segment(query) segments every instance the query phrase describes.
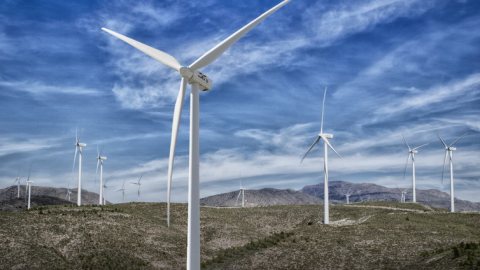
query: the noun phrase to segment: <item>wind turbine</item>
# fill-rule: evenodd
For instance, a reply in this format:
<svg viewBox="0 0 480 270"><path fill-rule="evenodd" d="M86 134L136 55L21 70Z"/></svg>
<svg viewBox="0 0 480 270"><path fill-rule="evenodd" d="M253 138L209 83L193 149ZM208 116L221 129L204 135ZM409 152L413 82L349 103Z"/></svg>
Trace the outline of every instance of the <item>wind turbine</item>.
<svg viewBox="0 0 480 270"><path fill-rule="evenodd" d="M17 183L17 198L20 198L20 190L21 178L19 176L20 168L21 164L19 167L19 169L17 175L17 177L15 181L14 180L14 184Z"/></svg>
<svg viewBox="0 0 480 270"><path fill-rule="evenodd" d="M404 171L404 178L405 180L406 171L410 158L411 155L412 159L412 194L412 201L415 202L416 202L416 187L415 168L415 154L419 152L416 150L424 146L428 145L428 143L417 147L412 149L409 146L404 135L402 134L403 137L407 147L409 151L409 156L408 154L407 160Z"/></svg>
<svg viewBox="0 0 480 270"><path fill-rule="evenodd" d="M106 184L108 181L107 179L103 185L104 192L103 193L103 205L106 205L106 190L108 187L107 188Z"/></svg>
<svg viewBox="0 0 480 270"><path fill-rule="evenodd" d="M174 157L181 113L182 111L187 83L191 84L190 135L189 179L188 230L187 269L197 269L200 265L200 218L199 185L199 90L206 91L211 89L212 85L212 80L198 70L212 63L242 37L267 17L291 1L292 0L285 0L280 3L251 22L233 34L206 53L189 66L182 66L173 56L114 32L105 28L102 29L143 52L165 65L180 73L181 77L180 89L175 106L173 121L168 173L167 210L167 224L170 225L170 196Z"/></svg>
<svg viewBox="0 0 480 270"><path fill-rule="evenodd" d="M141 183L140 182L143 176L143 174L142 174L138 181L136 183L132 182L131 183L136 185L138 186L137 197L137 203L139 200L140 193L140 189Z"/></svg>
<svg viewBox="0 0 480 270"><path fill-rule="evenodd" d="M242 196L242 207L245 207L244 193L245 189L246 191L247 189L242 188L241 179L240 180L240 191L237 197L237 199L235 205L236 206L237 206L238 200L240 196L241 193Z"/></svg>
<svg viewBox="0 0 480 270"><path fill-rule="evenodd" d="M307 152L302 159L302 163L304 159L316 144L323 138L324 144L324 182L324 224L329 224L329 213L328 178L328 146L340 157L341 157L338 153L329 142L328 140L333 138L332 134L323 133L323 124L324 108L327 88L325 88L323 104L322 109L321 130L317 138Z"/></svg>
<svg viewBox="0 0 480 270"><path fill-rule="evenodd" d="M79 154L79 178L78 185L77 204L79 206L81 206L81 174L82 154L82 147L86 147L87 146L85 143L81 143L79 142L78 133L78 129L76 132L76 133L75 154L73 163L72 174L73 174L77 153L78 150Z"/></svg>
<svg viewBox="0 0 480 270"><path fill-rule="evenodd" d="M396 185L399 190L400 190L401 194L401 198L400 202L404 203L405 201L406 203L406 195L408 188L403 190Z"/></svg>
<svg viewBox="0 0 480 270"><path fill-rule="evenodd" d="M125 186L125 180L126 180L125 178L122 186L122 189L121 189L116 192L122 191L122 204L124 202L125 194L125 189L124 184Z"/></svg>
<svg viewBox="0 0 480 270"><path fill-rule="evenodd" d="M468 134L466 133L453 142L451 145L447 146L443 140L437 132L437 134L440 140L444 146L446 151L445 153L445 157L444 162L442 173L442 183L443 185L444 172L447 156L449 156L450 160L450 186L451 208L451 212L455 212L454 209L454 193L453 172L453 152L456 151L456 147L451 147L459 140L466 135Z"/></svg>
<svg viewBox="0 0 480 270"><path fill-rule="evenodd" d="M349 204L349 197L350 197L352 193L350 193L350 191L352 187L351 185L350 187L346 194L345 193L346 199L347 204Z"/></svg>
<svg viewBox="0 0 480 270"><path fill-rule="evenodd" d="M69 198L68 199L68 201L71 201L71 196L72 192L71 192L69 187L69 183L68 181L67 195L66 193L65 199Z"/></svg>
<svg viewBox="0 0 480 270"><path fill-rule="evenodd" d="M102 146L102 151L99 152L98 147L97 145L97 164L96 175L97 177L99 163L100 165L101 163L100 172L100 186L99 201L99 205L102 205L103 189L104 188L103 181L103 161L107 159L107 157L102 157L101 154L103 150L103 148ZM95 184L96 182L96 176L95 178Z"/></svg>
<svg viewBox="0 0 480 270"><path fill-rule="evenodd" d="M28 177L26 183L26 194L27 192L27 187L28 189L28 208L26 209L30 209L31 203L31 184L35 183L33 182L35 181L30 181L29 179L31 170L33 163L34 162L32 162L30 167Z"/></svg>

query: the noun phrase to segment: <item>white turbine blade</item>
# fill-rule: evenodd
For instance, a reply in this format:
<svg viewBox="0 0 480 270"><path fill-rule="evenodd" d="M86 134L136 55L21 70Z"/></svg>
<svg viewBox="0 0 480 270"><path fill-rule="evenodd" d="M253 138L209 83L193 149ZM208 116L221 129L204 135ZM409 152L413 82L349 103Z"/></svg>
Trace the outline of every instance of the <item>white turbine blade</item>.
<svg viewBox="0 0 480 270"><path fill-rule="evenodd" d="M308 150L307 152L302 159L301 162L302 163L304 159L315 145L317 144L321 137L319 136L314 142Z"/></svg>
<svg viewBox="0 0 480 270"><path fill-rule="evenodd" d="M140 184L140 182L144 174L142 174L137 183ZM108 181L108 180L107 179L107 181Z"/></svg>
<svg viewBox="0 0 480 270"><path fill-rule="evenodd" d="M236 32L206 53L198 59L192 64L188 67L193 71L199 69L208 65L214 61L227 50L242 37L266 18L280 8L292 0L285 0L279 4L263 14L259 17L248 24Z"/></svg>
<svg viewBox="0 0 480 270"><path fill-rule="evenodd" d="M412 153L409 153L407 159L407 160L404 171L404 178L402 179L405 179L406 174L406 170L408 165L411 154Z"/></svg>
<svg viewBox="0 0 480 270"><path fill-rule="evenodd" d="M444 141L443 140L437 132L437 136L438 136L442 143L445 147L446 148L448 148Z"/></svg>
<svg viewBox="0 0 480 270"><path fill-rule="evenodd" d="M75 148L75 152L73 164L72 171L72 176L73 174L73 173L75 166L76 159L78 147L76 145Z"/></svg>
<svg viewBox="0 0 480 270"><path fill-rule="evenodd" d="M321 129L320 134L323 134L323 125L324 113L324 109L325 101L326 97L327 87L325 87L324 96L322 108L321 124Z"/></svg>
<svg viewBox="0 0 480 270"><path fill-rule="evenodd" d="M349 195L351 195L349 193L352 187L353 186L350 186L346 194Z"/></svg>
<svg viewBox="0 0 480 270"><path fill-rule="evenodd" d="M448 153L448 150L446 150L445 154L444 163L442 171L442 182L441 182L443 185L444 171L445 167Z"/></svg>
<svg viewBox="0 0 480 270"><path fill-rule="evenodd" d="M95 184L96 186L97 177L98 169L100 161L100 159L97 159L97 164L95 178Z"/></svg>
<svg viewBox="0 0 480 270"><path fill-rule="evenodd" d="M78 128L76 128L76 143L78 143L79 142L78 137Z"/></svg>
<svg viewBox="0 0 480 270"><path fill-rule="evenodd" d="M338 154L338 153L329 142L328 139L324 138L323 137L324 140L331 149L340 157L342 156Z"/></svg>
<svg viewBox="0 0 480 270"><path fill-rule="evenodd" d="M416 150L429 144L429 143L422 145L417 147L411 150Z"/></svg>
<svg viewBox="0 0 480 270"><path fill-rule="evenodd" d="M454 145L455 143L469 133L466 133L460 137L449 146L450 147Z"/></svg>
<svg viewBox="0 0 480 270"><path fill-rule="evenodd" d="M124 189L124 185L126 180L125 178L122 186L122 189Z"/></svg>
<svg viewBox="0 0 480 270"><path fill-rule="evenodd" d="M408 147L409 151L411 150L408 144L404 135L403 136L403 132L402 135L403 137L407 147Z"/></svg>
<svg viewBox="0 0 480 270"><path fill-rule="evenodd" d="M396 183L397 189L399 189L402 193L402 191L398 186Z"/></svg>
<svg viewBox="0 0 480 270"><path fill-rule="evenodd" d="M122 40L132 46L136 48L146 54L165 65L177 71L182 67L177 60L173 56L144 44L127 37L105 28L101 29L116 37Z"/></svg>
<svg viewBox="0 0 480 270"><path fill-rule="evenodd" d="M237 199L235 205L236 207L238 203L238 200L241 194L241 189L237 197Z"/></svg>
<svg viewBox="0 0 480 270"><path fill-rule="evenodd" d="M170 198L173 169L175 152L178 133L181 117L184 101L187 84L187 78L183 77L182 78L179 93L176 102L174 112L172 127L172 133L171 140L169 161L168 170L167 195L167 224L169 228L170 221Z"/></svg>
<svg viewBox="0 0 480 270"><path fill-rule="evenodd" d="M32 162L30 167L28 176L27 181L29 181L30 174L33 163L34 162Z"/></svg>

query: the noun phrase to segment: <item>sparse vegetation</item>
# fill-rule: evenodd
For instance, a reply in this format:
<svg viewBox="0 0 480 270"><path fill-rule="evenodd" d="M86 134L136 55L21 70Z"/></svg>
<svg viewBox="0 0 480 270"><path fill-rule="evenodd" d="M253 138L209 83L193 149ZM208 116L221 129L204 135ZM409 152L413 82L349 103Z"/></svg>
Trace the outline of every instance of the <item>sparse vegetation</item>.
<svg viewBox="0 0 480 270"><path fill-rule="evenodd" d="M478 246L471 244L480 242L480 213L452 213L420 210L421 205L390 202L388 206L375 204L343 205L330 207L331 221L342 220L365 221L351 225L323 225L319 223L323 218L323 205L292 205L248 208L220 208L202 207L201 212L202 269L317 269L320 261L323 269L354 268L361 269L384 268L398 268L413 269L420 268L433 258L445 258L455 263L449 269L473 269L478 262ZM74 205L44 206L34 208L30 211L0 213L0 237L2 244L0 251L0 268L12 269L184 269L186 260L187 204L172 204L171 229L166 227L166 203L129 203L106 206L91 205L79 207ZM453 247L457 247L458 253L456 259Z"/></svg>

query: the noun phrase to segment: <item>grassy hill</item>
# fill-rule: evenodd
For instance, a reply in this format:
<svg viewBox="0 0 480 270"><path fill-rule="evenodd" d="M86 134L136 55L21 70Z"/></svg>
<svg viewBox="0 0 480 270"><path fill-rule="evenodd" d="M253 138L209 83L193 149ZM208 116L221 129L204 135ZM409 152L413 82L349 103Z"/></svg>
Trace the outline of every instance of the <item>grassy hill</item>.
<svg viewBox="0 0 480 270"><path fill-rule="evenodd" d="M480 243L480 213L452 213L418 204L390 202L365 202L358 204L332 206L330 210L332 225L322 225L323 209L322 205L284 205L243 208L223 208L201 207L202 269L407 269L463 269L466 263L476 265L480 259L479 253L465 247L466 243ZM43 207L28 211L0 213L0 269L184 269L186 260L187 204L172 204L172 228L166 228L166 203L129 203L101 207L72 205ZM444 268L431 263L443 261L449 266ZM455 246L459 250L456 255Z"/></svg>

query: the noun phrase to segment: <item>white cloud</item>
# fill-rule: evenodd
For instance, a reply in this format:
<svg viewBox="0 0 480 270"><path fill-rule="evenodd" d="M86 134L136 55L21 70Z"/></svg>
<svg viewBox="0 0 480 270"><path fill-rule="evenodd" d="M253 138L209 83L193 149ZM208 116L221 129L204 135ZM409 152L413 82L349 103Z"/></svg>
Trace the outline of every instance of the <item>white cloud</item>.
<svg viewBox="0 0 480 270"><path fill-rule="evenodd" d="M46 94L57 93L61 94L78 95L83 95L96 96L102 94L99 91L82 87L56 86L51 85L47 85L41 82L37 81L0 81L0 87L2 87L16 91L20 91L27 92L35 96L41 96Z"/></svg>
<svg viewBox="0 0 480 270"><path fill-rule="evenodd" d="M54 147L56 140L52 139L32 138L26 138L22 135L17 135L15 139L11 138L0 138L0 156L3 156L16 153L22 153L35 151Z"/></svg>

